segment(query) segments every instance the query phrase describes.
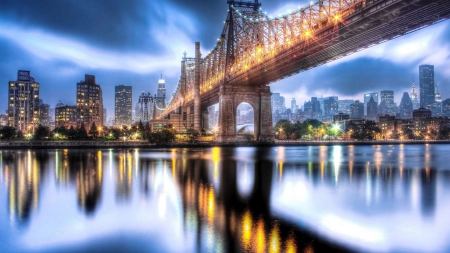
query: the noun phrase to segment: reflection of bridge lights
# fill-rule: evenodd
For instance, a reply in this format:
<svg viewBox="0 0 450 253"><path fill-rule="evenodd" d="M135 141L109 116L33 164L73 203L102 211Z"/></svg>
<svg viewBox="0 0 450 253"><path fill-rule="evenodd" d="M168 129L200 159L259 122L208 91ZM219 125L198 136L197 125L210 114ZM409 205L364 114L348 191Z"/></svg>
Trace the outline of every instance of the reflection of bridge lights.
<svg viewBox="0 0 450 253"><path fill-rule="evenodd" d="M257 237L256 244L256 252L265 252L266 244L266 240L264 226L264 222L262 218L260 218L257 223L256 234L256 239Z"/></svg>
<svg viewBox="0 0 450 253"><path fill-rule="evenodd" d="M279 231L278 224L276 222L270 234L270 239L269 252L272 253L276 253L280 252L281 247Z"/></svg>

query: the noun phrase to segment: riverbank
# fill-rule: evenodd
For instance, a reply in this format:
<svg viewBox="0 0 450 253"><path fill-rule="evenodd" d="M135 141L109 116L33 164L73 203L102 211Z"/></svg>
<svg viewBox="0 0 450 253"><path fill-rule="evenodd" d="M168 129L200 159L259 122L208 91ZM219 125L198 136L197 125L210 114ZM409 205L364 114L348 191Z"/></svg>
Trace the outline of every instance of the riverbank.
<svg viewBox="0 0 450 253"><path fill-rule="evenodd" d="M404 141L396 140L374 141L344 141L340 140L334 141L289 141L285 140L281 141L278 140L272 143L260 142L237 142L229 143L209 142L187 143L170 143L156 144L143 141L91 141L0 141L0 149L71 149L94 148L176 148L203 147L263 147L286 146L322 146L345 145L394 145L403 144L407 145L430 144L450 144L450 140L441 140L437 141L427 140L411 140Z"/></svg>

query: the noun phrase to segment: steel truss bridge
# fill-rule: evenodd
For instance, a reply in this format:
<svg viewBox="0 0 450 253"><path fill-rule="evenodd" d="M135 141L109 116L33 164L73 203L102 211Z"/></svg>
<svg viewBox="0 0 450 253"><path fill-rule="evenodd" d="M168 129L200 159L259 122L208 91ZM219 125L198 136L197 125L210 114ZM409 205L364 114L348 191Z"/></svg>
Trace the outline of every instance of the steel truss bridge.
<svg viewBox="0 0 450 253"><path fill-rule="evenodd" d="M193 114L193 123L185 122L187 126L191 125L196 129L201 130L206 107L219 103L219 123L218 140L224 142L236 140L236 110L238 105L243 102L249 103L255 111L255 140L266 141L273 141L270 90L269 84L271 83L357 52L448 19L450 15L450 0L321 0L282 16L271 18L261 10L261 2L246 2L229 0L228 14L224 27L215 47L209 54L202 58L200 51L200 43L196 43L195 57L189 58L184 55L181 64L181 76L177 87L168 105L159 115L159 119L168 118L173 113Z"/></svg>

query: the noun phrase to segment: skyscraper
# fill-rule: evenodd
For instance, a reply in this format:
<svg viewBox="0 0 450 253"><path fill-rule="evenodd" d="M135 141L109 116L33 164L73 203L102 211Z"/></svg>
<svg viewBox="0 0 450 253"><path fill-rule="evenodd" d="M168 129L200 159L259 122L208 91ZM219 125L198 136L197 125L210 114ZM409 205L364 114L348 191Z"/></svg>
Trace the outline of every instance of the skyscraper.
<svg viewBox="0 0 450 253"><path fill-rule="evenodd" d="M362 102L361 104L359 100L356 100L355 103L351 104L350 109L351 112L350 117L353 118L363 118L364 114L364 105Z"/></svg>
<svg viewBox="0 0 450 253"><path fill-rule="evenodd" d="M95 121L96 126L103 126L103 106L102 91L100 85L96 84L95 76L85 74L85 81L80 81L77 85L77 102L76 106L78 110L78 118L77 120L80 126L82 122L87 130Z"/></svg>
<svg viewBox="0 0 450 253"><path fill-rule="evenodd" d="M40 84L36 82L34 78L30 75L30 71L19 70L17 81L9 81L8 121L8 125L17 129L25 133L29 133L33 132L35 127L39 122L39 90Z"/></svg>
<svg viewBox="0 0 450 253"><path fill-rule="evenodd" d="M115 86L115 125L118 126L127 125L131 125L132 123L132 86L118 85L120 86Z"/></svg>
<svg viewBox="0 0 450 253"><path fill-rule="evenodd" d="M432 105L435 101L435 94L434 73L434 66L432 65L420 65L419 68L420 93L420 107L426 108L431 110Z"/></svg>
<svg viewBox="0 0 450 253"><path fill-rule="evenodd" d="M280 114L285 112L285 98L278 93L273 93L271 98L272 106L272 113L274 114L278 112Z"/></svg>
<svg viewBox="0 0 450 253"><path fill-rule="evenodd" d="M368 103L371 99L372 97L374 101L378 106L378 93L376 92L372 92L374 93L370 93L364 94L364 111L366 116L367 114L367 109Z"/></svg>
<svg viewBox="0 0 450 253"><path fill-rule="evenodd" d="M296 100L295 98L292 98L291 103L291 111L292 113L296 113L297 109Z"/></svg>
<svg viewBox="0 0 450 253"><path fill-rule="evenodd" d="M413 108L412 101L407 92L404 92L403 97L402 97L399 110L400 116L403 119L410 119L412 118Z"/></svg>
<svg viewBox="0 0 450 253"><path fill-rule="evenodd" d="M377 108L377 104L372 96L371 96L367 104L367 111L366 113L367 117L365 117L369 120L373 121L377 121L377 112L378 112ZM376 94L378 95L377 92Z"/></svg>
<svg viewBox="0 0 450 253"><path fill-rule="evenodd" d="M442 112L443 116L450 117L450 99L445 99L442 103Z"/></svg>
<svg viewBox="0 0 450 253"><path fill-rule="evenodd" d="M410 97L412 102L413 108L413 109L417 109L421 106L420 105L416 91L415 85L414 83L414 79L413 81Z"/></svg>
<svg viewBox="0 0 450 253"><path fill-rule="evenodd" d="M381 98L381 102L384 102L386 107L386 113L384 114L388 114L391 116L395 116L395 112L394 97L394 91L386 90L380 92Z"/></svg>
<svg viewBox="0 0 450 253"><path fill-rule="evenodd" d="M338 100L338 112L351 115L350 114L350 106L356 101L352 100Z"/></svg>
<svg viewBox="0 0 450 253"><path fill-rule="evenodd" d="M39 108L39 124L43 125L44 126L49 126L50 124L50 116L49 118L50 112L50 107L48 104L44 104L41 99L40 101Z"/></svg>
<svg viewBox="0 0 450 253"><path fill-rule="evenodd" d="M435 101L432 105L432 115L435 116L440 116L442 113L442 99L437 86L435 86Z"/></svg>
<svg viewBox="0 0 450 253"><path fill-rule="evenodd" d="M165 108L166 106L166 100L165 102L166 95L165 80L161 78L161 79L158 80L158 89L156 94L154 98L156 103L157 107L161 108Z"/></svg>
<svg viewBox="0 0 450 253"><path fill-rule="evenodd" d="M338 112L338 102L337 98L335 101L334 97L330 97L323 101L323 115L322 120L325 121L332 121L333 119L333 115L337 114Z"/></svg>

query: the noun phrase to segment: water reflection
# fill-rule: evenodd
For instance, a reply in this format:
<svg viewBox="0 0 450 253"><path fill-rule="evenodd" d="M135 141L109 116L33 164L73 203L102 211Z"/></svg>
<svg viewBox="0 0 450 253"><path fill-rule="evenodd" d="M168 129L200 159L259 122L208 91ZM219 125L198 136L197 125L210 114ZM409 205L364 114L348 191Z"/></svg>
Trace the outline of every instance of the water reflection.
<svg viewBox="0 0 450 253"><path fill-rule="evenodd" d="M450 249L447 238L450 231L446 212L450 207L450 173L445 166L446 145L408 146L330 146L308 147L179 149L145 150L132 149L104 150L0 151L0 182L8 189L4 199L8 204L9 221L0 217L3 233L19 228L18 233L6 242L13 252L34 249L38 251L61 250L76 239L81 243L80 249L95 249L98 242L89 241L89 237L105 238L112 249L114 242L108 239L110 235L134 234L132 238L118 240L124 250L140 249L173 252L187 251L194 252L312 252L332 249L347 250L393 251L398 250L445 251ZM58 231L73 231L69 239ZM53 219L55 227L47 227L46 222ZM78 206L79 213L73 212L73 206Z"/></svg>

